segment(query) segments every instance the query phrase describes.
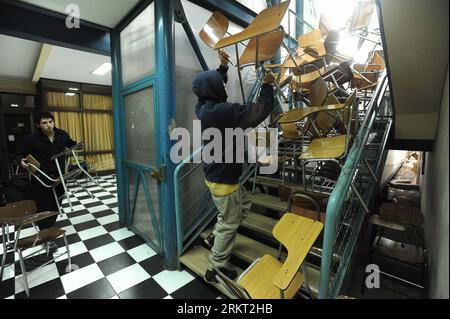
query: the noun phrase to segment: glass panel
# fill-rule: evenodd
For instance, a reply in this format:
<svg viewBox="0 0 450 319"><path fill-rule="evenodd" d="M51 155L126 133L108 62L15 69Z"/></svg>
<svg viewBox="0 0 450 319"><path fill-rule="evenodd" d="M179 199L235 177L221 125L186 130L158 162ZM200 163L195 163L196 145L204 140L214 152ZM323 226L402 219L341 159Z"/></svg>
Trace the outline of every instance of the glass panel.
<svg viewBox="0 0 450 319"><path fill-rule="evenodd" d="M263 10L267 7L267 4L266 0L238 0L237 2L241 3L242 4L256 13L258 13Z"/></svg>
<svg viewBox="0 0 450 319"><path fill-rule="evenodd" d="M125 126L127 150L127 159L134 162L155 165L156 161L155 129L154 126L154 110L153 87L150 87L129 95L125 97Z"/></svg>
<svg viewBox="0 0 450 319"><path fill-rule="evenodd" d="M150 203L147 202L144 189L144 184L141 177L138 189L138 193L133 217L132 226L134 227L149 240L159 247L160 245L158 236L159 225L159 215L158 194L157 183L148 173L145 177L147 184L149 188L148 191L151 198L151 204L153 207L154 216L150 209ZM134 196L134 192L130 192L131 195ZM158 229L155 229L156 226Z"/></svg>
<svg viewBox="0 0 450 319"><path fill-rule="evenodd" d="M148 7L127 26L120 34L121 52L123 85L126 86L149 75L154 73L155 69L154 47L155 43L154 14L154 5L152 2Z"/></svg>
<svg viewBox="0 0 450 319"><path fill-rule="evenodd" d="M70 93L58 92L46 92L47 96L47 106L50 107L54 107L75 108L79 108L79 95L78 93L74 93L68 92Z"/></svg>
<svg viewBox="0 0 450 319"><path fill-rule="evenodd" d="M27 107L34 108L35 104L35 101L34 96L23 95L9 94L1 94L0 101L1 99L1 106L10 107L18 107L16 108Z"/></svg>
<svg viewBox="0 0 450 319"><path fill-rule="evenodd" d="M110 96L103 95L83 94L83 109L87 109L106 110L112 110L112 97Z"/></svg>
<svg viewBox="0 0 450 319"><path fill-rule="evenodd" d="M31 133L31 126L30 115L26 114L4 114L4 120L2 124L4 126L6 143L8 156L12 157L13 159L19 150L23 143L24 137Z"/></svg>

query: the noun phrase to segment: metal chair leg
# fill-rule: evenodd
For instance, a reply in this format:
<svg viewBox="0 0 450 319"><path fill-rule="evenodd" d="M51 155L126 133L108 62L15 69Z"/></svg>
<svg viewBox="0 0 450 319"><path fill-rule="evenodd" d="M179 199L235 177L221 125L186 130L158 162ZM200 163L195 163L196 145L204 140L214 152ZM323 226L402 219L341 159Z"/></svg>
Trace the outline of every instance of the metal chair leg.
<svg viewBox="0 0 450 319"><path fill-rule="evenodd" d="M27 297L31 296L30 295L27 279L26 269L25 266L22 254L22 252L19 248L18 251L18 252L22 274L25 287L25 289Z"/></svg>
<svg viewBox="0 0 450 319"><path fill-rule="evenodd" d="M68 264L67 268L69 270L65 272L70 272L72 271L72 267L71 260L70 251L69 247L65 233L64 232L63 237L66 247L66 249L68 257Z"/></svg>
<svg viewBox="0 0 450 319"><path fill-rule="evenodd" d="M57 195L54 187L52 187L53 194L56 202L59 214L62 215L63 213L62 209L59 203L58 197ZM69 201L69 205L71 205L70 203ZM71 209L73 210L72 206Z"/></svg>
<svg viewBox="0 0 450 319"><path fill-rule="evenodd" d="M3 251L2 260L0 272L0 283L2 282L3 278L3 274L6 261L7 251L6 239L5 232L5 225L2 225L2 233Z"/></svg>

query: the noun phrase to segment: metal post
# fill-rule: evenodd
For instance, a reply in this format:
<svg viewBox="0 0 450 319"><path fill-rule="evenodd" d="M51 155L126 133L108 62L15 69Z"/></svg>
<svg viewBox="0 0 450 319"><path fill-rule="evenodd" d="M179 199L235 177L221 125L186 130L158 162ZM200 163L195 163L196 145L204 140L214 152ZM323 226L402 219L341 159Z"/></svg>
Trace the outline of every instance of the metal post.
<svg viewBox="0 0 450 319"><path fill-rule="evenodd" d="M112 73L112 90L113 112L114 137L115 153L115 166L116 170L117 192L118 203L119 225L122 227L126 225L127 205L127 196L126 171L124 163L126 146L124 122L124 111L122 105L123 102L121 94L122 81L120 51L120 36L119 31L115 30L111 32L111 51Z"/></svg>
<svg viewBox="0 0 450 319"><path fill-rule="evenodd" d="M170 150L173 143L170 139L170 133L169 131L170 123L174 121L176 108L175 98L176 94L175 85L176 81L175 72L174 29L174 0L155 0L155 37L156 59L156 78L157 112L158 116L156 124L159 133L158 146L158 166L160 167L164 165L166 170L166 176L173 176L175 170L175 166L170 159ZM162 229L162 236L165 265L168 270L174 270L179 268L179 262L177 250L176 225L175 213L174 190L174 182L172 178L167 178L160 183L160 194Z"/></svg>
<svg viewBox="0 0 450 319"><path fill-rule="evenodd" d="M304 18L304 0L296 0L296 15L302 19ZM296 35L297 37L304 34L304 28L302 23L297 19L296 20Z"/></svg>
<svg viewBox="0 0 450 319"><path fill-rule="evenodd" d="M243 83L242 79L240 63L239 58L239 54L238 45L236 42L235 46L236 62L238 74L239 81L241 93L243 101L243 104L245 104L246 100L245 101L245 96L243 87Z"/></svg>

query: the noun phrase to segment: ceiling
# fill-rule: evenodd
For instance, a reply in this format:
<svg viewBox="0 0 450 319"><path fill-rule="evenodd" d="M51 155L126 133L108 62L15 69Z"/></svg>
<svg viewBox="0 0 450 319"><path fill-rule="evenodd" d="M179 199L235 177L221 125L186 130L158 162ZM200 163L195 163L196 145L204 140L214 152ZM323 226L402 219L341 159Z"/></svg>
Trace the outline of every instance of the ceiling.
<svg viewBox="0 0 450 319"><path fill-rule="evenodd" d="M27 82L32 81L37 70L39 76L45 78L104 85L111 85L111 71L103 76L92 75L92 71L105 62L110 62L110 58L106 56L55 46L47 46L48 57L40 58L43 43L36 42L0 34L0 80L17 81ZM37 6L58 13L67 14L66 9L68 5L75 4L79 7L81 19L105 27L114 28L141 0L18 0L21 2Z"/></svg>
<svg viewBox="0 0 450 319"><path fill-rule="evenodd" d="M31 80L35 70L36 62L37 62L42 44L32 41L6 36L0 34L0 58L0 79L24 81Z"/></svg>
<svg viewBox="0 0 450 319"><path fill-rule="evenodd" d="M37 6L49 10L64 14L67 14L66 9L68 5L73 4L79 5L80 13L80 19L113 29L121 20L125 16L130 12L132 8L138 4L141 0L19 0L19 1Z"/></svg>
<svg viewBox="0 0 450 319"><path fill-rule="evenodd" d="M411 140L434 140L438 123L445 81L448 70L449 42L449 0L379 0L384 32L384 48L390 78L395 111L395 138Z"/></svg>
<svg viewBox="0 0 450 319"><path fill-rule="evenodd" d="M97 67L106 62L110 62L110 57L56 46L50 46L50 52L47 59L44 63L40 77L61 80L103 85L111 85L111 71L102 76L94 75L92 73ZM42 43L12 37L0 34L0 66L0 80L32 81L43 45Z"/></svg>

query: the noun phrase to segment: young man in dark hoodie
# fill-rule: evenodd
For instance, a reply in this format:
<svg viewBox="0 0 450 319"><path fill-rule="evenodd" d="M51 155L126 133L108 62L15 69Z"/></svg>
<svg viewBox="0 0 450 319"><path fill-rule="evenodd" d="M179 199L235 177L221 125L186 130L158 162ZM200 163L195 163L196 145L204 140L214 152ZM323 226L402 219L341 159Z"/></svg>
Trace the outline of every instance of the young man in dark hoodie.
<svg viewBox="0 0 450 319"><path fill-rule="evenodd" d="M45 111L37 111L34 116L34 120L37 130L25 138L22 146L17 155L21 158L21 166L27 169L28 165L25 157L30 154L41 164L40 169L52 178L58 177L58 171L55 162L50 160L52 156L64 151L66 147L73 147L76 143L69 135L66 131L56 128L54 124L54 117L52 113ZM57 211L58 209L54 196L51 189L44 186L36 179L32 177L31 182L32 198L36 203L38 212L47 211ZM53 227L58 216L56 215L40 221L39 220L38 225L41 230L48 228ZM60 197L64 192L61 184L56 187L57 196ZM59 164L61 168L65 168L65 157L59 157Z"/></svg>
<svg viewBox="0 0 450 319"><path fill-rule="evenodd" d="M217 128L221 133L222 137L221 162L204 163L203 168L207 185L212 195L213 200L218 211L217 221L212 234L206 239L207 244L212 247L207 270L205 274L205 280L210 283L217 282L215 269L220 269L228 278L235 279L237 275L235 271L225 268L226 264L230 257L238 227L248 214L251 204L246 191L239 185L239 179L242 174L243 163L236 163L236 153L232 163L225 163L225 152L236 150L235 139L232 145L225 145L225 129L248 128L253 128L260 124L274 110L274 97L273 88L271 84L274 80L274 76L270 74L265 75L262 82L260 95L256 103L245 105L227 102L227 94L224 84L229 80L227 75L229 56L224 52L219 52L221 64L218 69L202 72L196 75L193 81L193 90L199 99L195 109L196 115L201 121L202 132L210 128Z"/></svg>

